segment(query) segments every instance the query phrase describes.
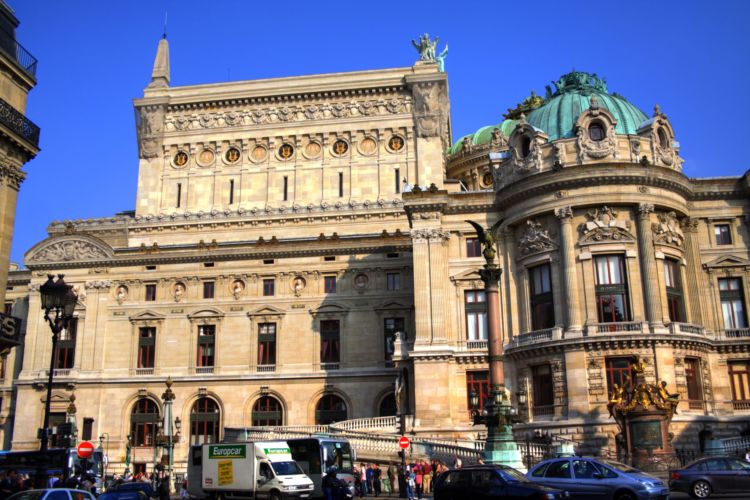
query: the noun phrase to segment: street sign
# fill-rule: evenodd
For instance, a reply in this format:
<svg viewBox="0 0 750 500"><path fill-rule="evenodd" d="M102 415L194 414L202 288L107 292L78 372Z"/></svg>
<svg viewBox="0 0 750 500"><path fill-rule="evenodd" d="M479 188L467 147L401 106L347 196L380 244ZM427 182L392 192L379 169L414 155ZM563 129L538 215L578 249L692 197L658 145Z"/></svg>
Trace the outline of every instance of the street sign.
<svg viewBox="0 0 750 500"><path fill-rule="evenodd" d="M77 453L80 458L84 459L89 458L93 455L94 447L92 443L88 441L82 441L77 447Z"/></svg>
<svg viewBox="0 0 750 500"><path fill-rule="evenodd" d="M9 315L4 313L0 312L0 344L12 346L19 345L20 341L21 319Z"/></svg>
<svg viewBox="0 0 750 500"><path fill-rule="evenodd" d="M402 436L399 440L399 444L400 448L405 449L409 448L410 444L410 439L406 436Z"/></svg>

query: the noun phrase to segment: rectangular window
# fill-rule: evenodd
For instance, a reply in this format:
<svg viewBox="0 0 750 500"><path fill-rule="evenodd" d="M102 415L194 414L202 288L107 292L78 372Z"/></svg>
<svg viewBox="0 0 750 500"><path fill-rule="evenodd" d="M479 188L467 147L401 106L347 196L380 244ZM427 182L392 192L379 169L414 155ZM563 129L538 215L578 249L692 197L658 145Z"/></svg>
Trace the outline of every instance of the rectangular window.
<svg viewBox="0 0 750 500"><path fill-rule="evenodd" d="M394 291L401 290L401 277L400 273L386 273L387 283L387 290Z"/></svg>
<svg viewBox="0 0 750 500"><path fill-rule="evenodd" d="M672 322L685 322L686 320L681 279L681 272L680 263L671 259L664 259L664 265L665 283L668 309L669 313L669 317Z"/></svg>
<svg viewBox="0 0 750 500"><path fill-rule="evenodd" d="M263 296L274 296L275 294L275 280L273 279L263 279Z"/></svg>
<svg viewBox="0 0 750 500"><path fill-rule="evenodd" d="M744 296L742 288L742 282L740 278L721 278L718 280L719 284L720 297L725 329L747 328L748 324L744 306Z"/></svg>
<svg viewBox="0 0 750 500"><path fill-rule="evenodd" d="M628 287L625 272L624 257L620 255L605 255L595 257L594 261L595 267L595 279L598 320L601 323L621 322L630 321L630 316L628 300Z"/></svg>
<svg viewBox="0 0 750 500"><path fill-rule="evenodd" d="M466 371L467 389L467 406L470 407L470 403L469 399L472 392L478 393L479 398L479 410L483 409L486 401L489 397L490 388L489 377L489 371Z"/></svg>
<svg viewBox="0 0 750 500"><path fill-rule="evenodd" d="M178 182L177 186L176 201L176 208L180 208L181 204L182 184Z"/></svg>
<svg viewBox="0 0 750 500"><path fill-rule="evenodd" d="M535 416L542 415L546 415L554 413L553 407L554 403L554 395L553 382L551 368L550 364L546 364L531 367L532 375L533 406L532 411Z"/></svg>
<svg viewBox="0 0 750 500"><path fill-rule="evenodd" d="M54 428L65 423L67 419L67 414L64 412L51 412L49 418L49 424L50 428ZM49 447L63 447L63 440L66 436L59 434L55 433L50 436Z"/></svg>
<svg viewBox="0 0 750 500"><path fill-rule="evenodd" d="M714 232L716 245L731 245L732 241L730 225L728 224L714 224Z"/></svg>
<svg viewBox="0 0 750 500"><path fill-rule="evenodd" d="M216 329L215 325L198 325L198 332L197 359L197 367L213 367L215 359L215 335Z"/></svg>
<svg viewBox="0 0 750 500"><path fill-rule="evenodd" d="M605 365L606 371L608 392L613 393L615 383L620 387L624 387L626 392L631 389L635 376L631 364L632 357L612 357L605 359Z"/></svg>
<svg viewBox="0 0 750 500"><path fill-rule="evenodd" d="M208 281L203 283L203 298L206 299L210 299L214 298L214 294L215 290L214 282L210 281Z"/></svg>
<svg viewBox="0 0 750 500"><path fill-rule="evenodd" d="M340 363L340 325L338 320L322 320L320 323L321 347L320 358L322 363Z"/></svg>
<svg viewBox="0 0 750 500"><path fill-rule="evenodd" d="M482 257L481 244L478 238L466 238L466 253L467 257Z"/></svg>
<svg viewBox="0 0 750 500"><path fill-rule="evenodd" d="M334 276L325 276L324 279L324 292L327 293L336 293L336 277Z"/></svg>
<svg viewBox="0 0 750 500"><path fill-rule="evenodd" d="M344 195L344 175L341 171L338 174L338 187L339 197L343 197Z"/></svg>
<svg viewBox="0 0 750 500"><path fill-rule="evenodd" d="M12 313L13 306L13 302L6 302L4 305L4 313L7 315L11 315Z"/></svg>
<svg viewBox="0 0 750 500"><path fill-rule="evenodd" d="M283 200L286 201L288 200L288 176L284 176L283 179Z"/></svg>
<svg viewBox="0 0 750 500"><path fill-rule="evenodd" d="M400 169L396 168L394 172L395 188L395 193L398 194L400 193Z"/></svg>
<svg viewBox="0 0 750 500"><path fill-rule="evenodd" d="M684 366L687 389L687 397L689 401L688 403L691 408L690 401L702 402L704 398L703 393L700 374L700 360L696 358L684 358ZM702 403L700 407L702 409Z"/></svg>
<svg viewBox="0 0 750 500"><path fill-rule="evenodd" d="M156 299L156 285L154 284L146 284L145 287L145 300L148 301L155 301Z"/></svg>
<svg viewBox="0 0 750 500"><path fill-rule="evenodd" d="M77 326L78 318L71 318L65 321L64 329L60 332L55 355L55 369L69 369L73 368L74 364L76 344Z"/></svg>
<svg viewBox="0 0 750 500"><path fill-rule="evenodd" d="M139 327L138 352L137 368L154 368L155 354L155 345L156 327Z"/></svg>
<svg viewBox="0 0 750 500"><path fill-rule="evenodd" d="M487 340L487 314L486 299L484 291L478 290L469 290L465 292L465 308L467 331L467 340Z"/></svg>
<svg viewBox="0 0 750 500"><path fill-rule="evenodd" d="M234 179L230 180L229 200L229 203L230 205L234 203Z"/></svg>
<svg viewBox="0 0 750 500"><path fill-rule="evenodd" d="M405 325L403 317L395 317L393 318L384 318L384 359L386 363L386 366L393 366L392 358L393 360L395 336L397 332L401 332L402 340L404 339Z"/></svg>
<svg viewBox="0 0 750 500"><path fill-rule="evenodd" d="M85 441L91 440L92 437L94 418L88 417L83 417L83 423L82 434L81 438Z"/></svg>
<svg viewBox="0 0 750 500"><path fill-rule="evenodd" d="M737 361L728 363L729 367L729 374L733 400L735 402L735 406L737 407L736 403L741 402L748 406L741 406L740 408L747 409L750 405L750 361Z"/></svg>
<svg viewBox="0 0 750 500"><path fill-rule="evenodd" d="M260 323L258 327L258 365L276 365L276 323Z"/></svg>
<svg viewBox="0 0 750 500"><path fill-rule="evenodd" d="M532 330L538 330L552 328L555 324L553 297L551 285L551 271L550 264L543 264L529 269L530 295Z"/></svg>

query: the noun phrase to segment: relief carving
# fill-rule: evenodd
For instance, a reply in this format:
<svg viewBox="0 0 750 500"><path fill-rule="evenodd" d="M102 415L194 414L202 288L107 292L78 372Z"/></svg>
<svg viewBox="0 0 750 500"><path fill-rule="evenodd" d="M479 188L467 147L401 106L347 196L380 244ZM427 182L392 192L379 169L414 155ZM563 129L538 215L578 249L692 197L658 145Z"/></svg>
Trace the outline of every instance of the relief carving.
<svg viewBox="0 0 750 500"><path fill-rule="evenodd" d="M668 244L680 247L684 244L684 236L675 212L671 211L657 213L658 222L652 223L652 230L654 234L654 243Z"/></svg>
<svg viewBox="0 0 750 500"><path fill-rule="evenodd" d="M447 113L448 103L444 85L435 82L415 83L412 88L414 97L414 114L417 127L417 133L419 137L442 137L445 131L443 125Z"/></svg>
<svg viewBox="0 0 750 500"><path fill-rule="evenodd" d="M79 240L67 240L63 241L56 241L42 248L31 255L26 259L29 263L73 261L101 259L105 259L109 257L108 253L102 248L89 241Z"/></svg>
<svg viewBox="0 0 750 500"><path fill-rule="evenodd" d="M630 222L617 220L618 211L604 205L603 207L587 212L587 216L591 219L580 227L582 235L578 242L582 243L591 243L611 241L636 241L630 230Z"/></svg>
<svg viewBox="0 0 750 500"><path fill-rule="evenodd" d="M147 106L139 109L136 118L140 157L147 159L154 158L159 155L161 147L161 136L164 126L164 119L165 111L163 106Z"/></svg>
<svg viewBox="0 0 750 500"><path fill-rule="evenodd" d="M450 238L450 231L437 229L415 229L410 232L412 239L415 243L420 242L436 242L440 243L447 242Z"/></svg>
<svg viewBox="0 0 750 500"><path fill-rule="evenodd" d="M526 256L535 253L553 250L556 248L556 244L551 237L548 230L545 229L541 223L531 220L527 220L527 227L519 241L518 247L522 256Z"/></svg>

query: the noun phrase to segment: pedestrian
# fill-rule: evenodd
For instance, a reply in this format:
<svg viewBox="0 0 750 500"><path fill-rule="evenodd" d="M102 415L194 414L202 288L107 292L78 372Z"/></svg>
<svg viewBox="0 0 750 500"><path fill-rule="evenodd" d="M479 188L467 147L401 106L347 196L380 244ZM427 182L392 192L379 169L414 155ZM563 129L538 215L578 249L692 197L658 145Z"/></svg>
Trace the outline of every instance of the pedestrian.
<svg viewBox="0 0 750 500"><path fill-rule="evenodd" d="M424 493L431 493L432 475L433 469L431 465L426 460L422 460L423 482L423 489Z"/></svg>
<svg viewBox="0 0 750 500"><path fill-rule="evenodd" d="M373 476L373 471L372 464L367 464L366 469L366 476L367 488L368 492L373 493L374 493Z"/></svg>
<svg viewBox="0 0 750 500"><path fill-rule="evenodd" d="M337 473L335 468L331 467L328 470L322 481L322 489L325 500L335 500L334 494L338 491L338 484Z"/></svg>
<svg viewBox="0 0 750 500"><path fill-rule="evenodd" d="M365 463L361 463L360 466L360 480L362 487L362 491L361 495L366 495L368 494L367 481L367 467Z"/></svg>
<svg viewBox="0 0 750 500"><path fill-rule="evenodd" d="M454 458L453 469L460 469L462 466L462 460L456 455L454 455Z"/></svg>
<svg viewBox="0 0 750 500"><path fill-rule="evenodd" d="M407 468L406 481L406 496L408 500L415 500L415 495L416 484L415 479L416 475L411 471Z"/></svg>
<svg viewBox="0 0 750 500"><path fill-rule="evenodd" d="M394 462L390 462L387 473L388 477L390 481L390 487L391 489L389 493L394 495L398 489L398 469Z"/></svg>
<svg viewBox="0 0 750 500"><path fill-rule="evenodd" d="M376 463L372 463L372 480L374 493L376 497L379 497L381 490L381 479L382 471Z"/></svg>

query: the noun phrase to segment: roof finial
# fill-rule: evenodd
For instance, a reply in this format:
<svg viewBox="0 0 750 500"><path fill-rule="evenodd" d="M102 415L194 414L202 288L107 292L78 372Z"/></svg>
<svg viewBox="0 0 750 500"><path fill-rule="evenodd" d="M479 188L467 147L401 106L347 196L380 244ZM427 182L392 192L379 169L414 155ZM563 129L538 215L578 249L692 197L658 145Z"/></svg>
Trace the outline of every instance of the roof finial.
<svg viewBox="0 0 750 500"><path fill-rule="evenodd" d="M163 88L169 86L170 78L169 48L166 36L166 24L165 27L164 37L158 42L157 52L154 63L152 72L151 81L148 85L148 88Z"/></svg>
<svg viewBox="0 0 750 500"><path fill-rule="evenodd" d="M661 116L662 114L662 112L659 104L655 104L654 107L654 111L653 116Z"/></svg>
<svg viewBox="0 0 750 500"><path fill-rule="evenodd" d="M163 34L162 38L165 39L167 38L167 11L165 11L164 25L163 30Z"/></svg>

